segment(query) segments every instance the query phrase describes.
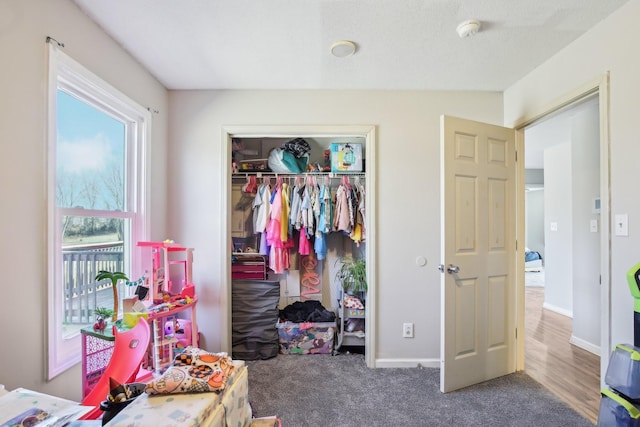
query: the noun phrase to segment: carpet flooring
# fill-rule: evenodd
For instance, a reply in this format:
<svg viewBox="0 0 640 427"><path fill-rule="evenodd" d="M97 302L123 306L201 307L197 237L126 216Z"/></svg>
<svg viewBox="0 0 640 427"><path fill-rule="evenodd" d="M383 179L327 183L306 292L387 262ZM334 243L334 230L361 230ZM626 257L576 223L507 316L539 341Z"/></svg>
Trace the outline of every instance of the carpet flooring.
<svg viewBox="0 0 640 427"><path fill-rule="evenodd" d="M342 353L337 355L282 355L266 360L247 361L249 376L249 397L255 417L278 416L284 427L323 426L348 427L407 426L476 426L499 427L503 426L570 427L593 426L591 422L564 404L524 373L517 373L443 395L439 390L439 370L431 368L367 368L362 354Z"/></svg>

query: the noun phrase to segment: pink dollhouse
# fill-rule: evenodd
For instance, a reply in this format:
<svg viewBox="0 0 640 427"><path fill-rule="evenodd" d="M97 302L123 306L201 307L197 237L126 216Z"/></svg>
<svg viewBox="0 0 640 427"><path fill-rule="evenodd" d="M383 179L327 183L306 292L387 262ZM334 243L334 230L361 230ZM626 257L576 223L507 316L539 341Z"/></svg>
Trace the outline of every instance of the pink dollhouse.
<svg viewBox="0 0 640 427"><path fill-rule="evenodd" d="M188 248L170 241L162 242L138 242L138 246L146 250L150 250L149 256L142 256L151 264L145 266L145 271L150 272L149 283L149 293L152 304L149 308L149 319L152 323L153 335L153 350L151 363L156 373L160 372L173 361L176 349L198 344L198 334L197 330L195 306L197 299L192 278L193 248ZM184 318L181 313L190 310L190 318Z"/></svg>
<svg viewBox="0 0 640 427"><path fill-rule="evenodd" d="M193 297L193 288L192 276L193 248L188 248L175 243L172 241L166 241L162 242L138 242L138 246L144 248L149 248L151 251L150 257L142 257L151 261L151 265L145 265L145 271L151 271L150 286L151 300L155 302L163 300L165 295L173 296L177 295Z"/></svg>

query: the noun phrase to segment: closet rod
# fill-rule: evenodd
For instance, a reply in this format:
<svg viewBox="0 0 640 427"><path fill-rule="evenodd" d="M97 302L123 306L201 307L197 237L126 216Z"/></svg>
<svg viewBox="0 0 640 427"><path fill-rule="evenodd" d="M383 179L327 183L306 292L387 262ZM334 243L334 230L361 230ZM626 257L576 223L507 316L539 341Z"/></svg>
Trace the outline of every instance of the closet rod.
<svg viewBox="0 0 640 427"><path fill-rule="evenodd" d="M279 176L286 177L307 176L311 176L335 178L339 178L345 176L355 176L364 177L366 174L363 172L315 172L293 173L260 172L240 172L231 174L233 178L245 178L251 176L255 176L258 178L265 176L277 177Z"/></svg>

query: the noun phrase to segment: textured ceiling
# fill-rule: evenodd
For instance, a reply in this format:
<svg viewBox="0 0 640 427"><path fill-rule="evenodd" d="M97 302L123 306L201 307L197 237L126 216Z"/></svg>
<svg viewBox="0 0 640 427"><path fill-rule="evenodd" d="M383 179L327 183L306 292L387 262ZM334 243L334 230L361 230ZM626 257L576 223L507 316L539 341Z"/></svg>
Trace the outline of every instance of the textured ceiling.
<svg viewBox="0 0 640 427"><path fill-rule="evenodd" d="M365 89L464 90L503 91L629 0L179 0L73 0L79 7L137 59L169 89ZM328 53L332 43L341 39L353 40L358 47L355 55L345 58L335 58ZM475 37L460 39L455 27L466 19L477 19L483 22L481 30Z"/></svg>

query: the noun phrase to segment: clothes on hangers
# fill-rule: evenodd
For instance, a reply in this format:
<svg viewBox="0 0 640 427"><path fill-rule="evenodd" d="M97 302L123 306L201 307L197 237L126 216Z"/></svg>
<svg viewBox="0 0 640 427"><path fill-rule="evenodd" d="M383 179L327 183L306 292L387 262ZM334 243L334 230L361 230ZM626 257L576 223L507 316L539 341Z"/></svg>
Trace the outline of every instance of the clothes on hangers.
<svg viewBox="0 0 640 427"><path fill-rule="evenodd" d="M302 195L305 188L298 183L297 182L291 193L290 209L290 213L289 218L290 229L300 230L301 224L300 211L301 213Z"/></svg>
<svg viewBox="0 0 640 427"><path fill-rule="evenodd" d="M281 227L280 234L281 240L285 242L289 239L289 225L290 203L290 192L289 185L283 182L281 185L282 208L281 213L280 223Z"/></svg>
<svg viewBox="0 0 640 427"><path fill-rule="evenodd" d="M366 239L365 216L365 197L366 197L364 185L361 184L357 178L356 186L357 184L358 198L359 202L358 207L356 218L356 226L358 229L351 238L358 244Z"/></svg>
<svg viewBox="0 0 640 427"><path fill-rule="evenodd" d="M258 187L253 205L253 211L254 233L262 233L265 231L269 216L271 193L271 188L269 182L265 181Z"/></svg>
<svg viewBox="0 0 640 427"><path fill-rule="evenodd" d="M345 232L349 231L350 227L350 221L348 195L348 190L344 185L340 185L336 190L335 205L335 212L333 226L333 231L341 231Z"/></svg>
<svg viewBox="0 0 640 427"><path fill-rule="evenodd" d="M314 249L317 255L317 259L321 260L325 259L327 252L326 236L330 231L331 201L332 201L330 188L328 185L324 185L319 189L317 198L318 204L318 213L316 221L317 225L315 237Z"/></svg>
<svg viewBox="0 0 640 427"><path fill-rule="evenodd" d="M259 254L269 255L269 266L275 273L281 273L290 268L290 250L295 250L302 255L310 255L312 250L319 260L325 259L327 252L327 237L329 233L340 232L349 237L358 245L366 239L365 220L365 186L357 176L353 185L348 176L342 176L337 187L332 187L330 178L326 175L321 185L315 175L298 176L295 177L295 184L291 187L291 177L285 183L281 176L276 176L276 183L272 188L268 177L263 178L262 184L258 186L253 204L253 219L255 233L261 233Z"/></svg>

